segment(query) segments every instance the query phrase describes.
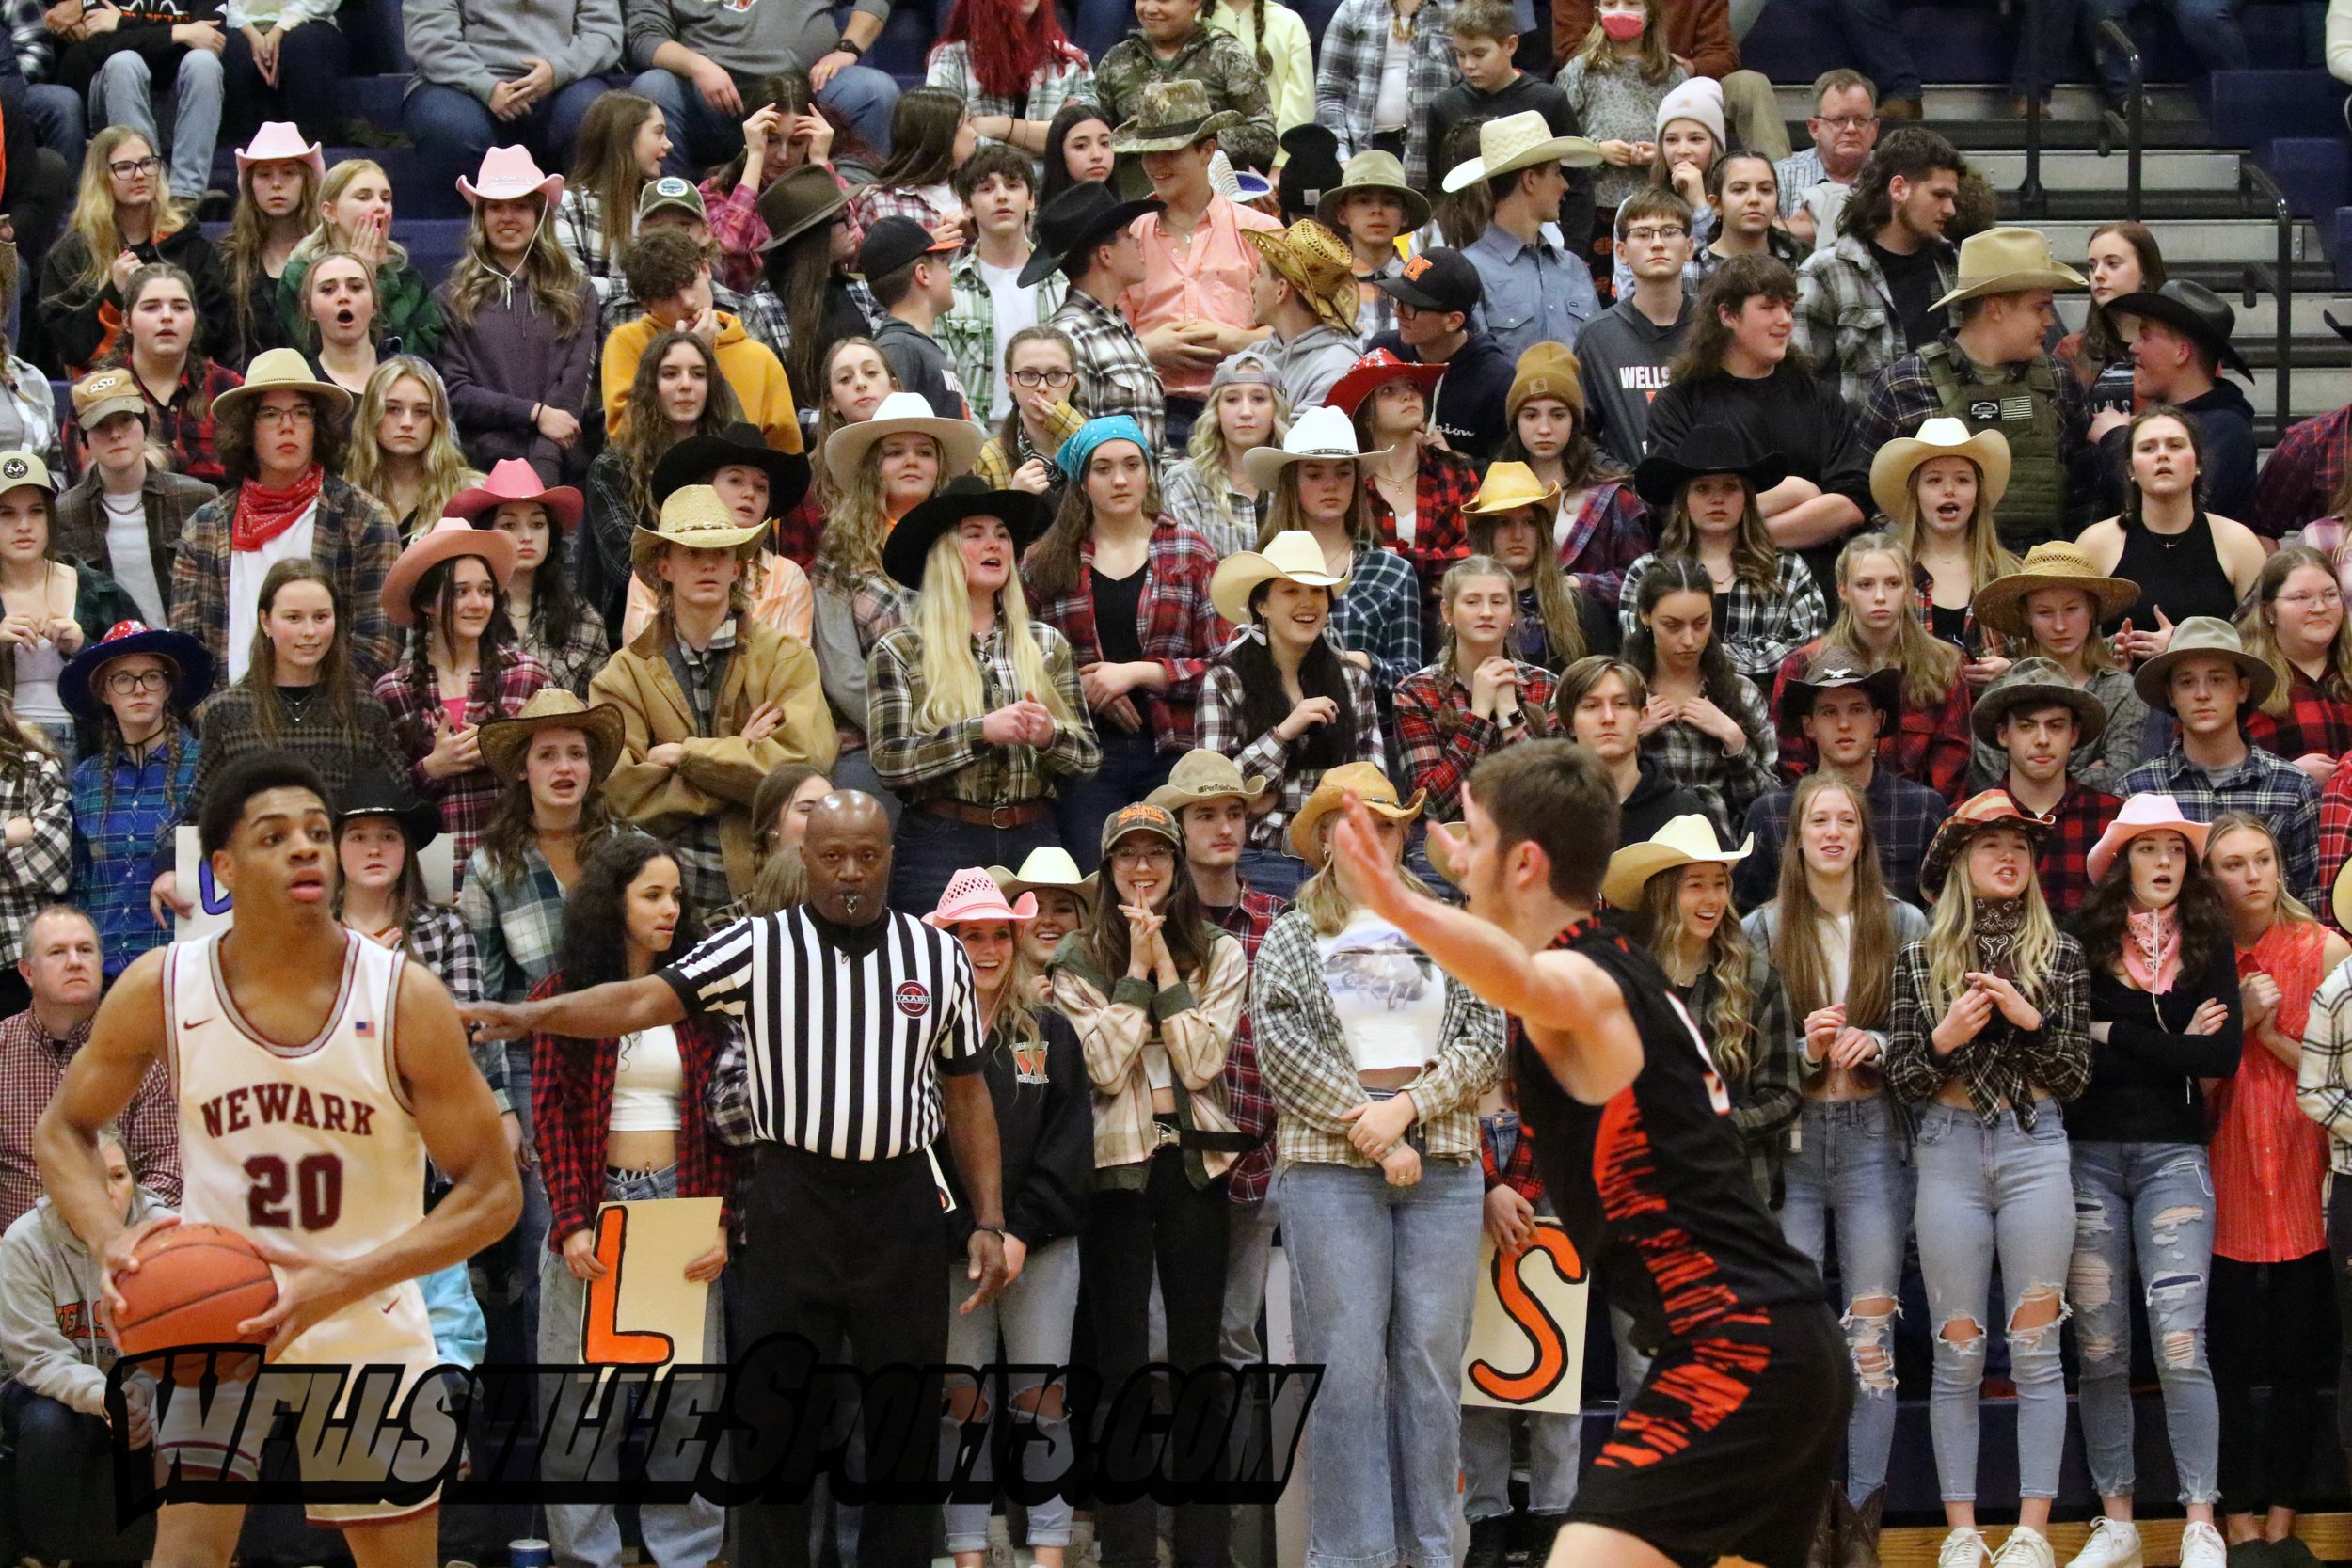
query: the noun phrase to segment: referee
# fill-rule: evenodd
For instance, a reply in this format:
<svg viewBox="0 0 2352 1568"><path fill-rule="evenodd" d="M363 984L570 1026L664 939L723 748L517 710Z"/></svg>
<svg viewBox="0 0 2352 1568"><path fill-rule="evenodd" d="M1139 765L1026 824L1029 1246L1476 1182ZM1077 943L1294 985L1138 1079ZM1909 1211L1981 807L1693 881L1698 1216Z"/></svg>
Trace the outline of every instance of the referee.
<svg viewBox="0 0 2352 1568"><path fill-rule="evenodd" d="M884 907L893 854L889 823L881 804L862 792L835 791L817 803L803 845L808 899L798 909L732 923L658 974L530 1003L480 1005L465 1012L496 1038L540 1031L582 1039L617 1037L680 1022L691 1013L724 1012L743 1020L743 1042L723 1053L714 1073L712 1112L723 1136L751 1145L755 1160L745 1197L743 1321L749 1346L777 1334L804 1338L824 1359L847 1338L858 1370L939 1368L946 1359L947 1312L936 1280L942 1200L927 1151L944 1127L977 1223L968 1246L976 1290L964 1310L993 1299L1006 1283L998 1142L968 960L954 937ZM860 1568L929 1568L935 1503L892 1502L866 1506L859 1546ZM810 1559L810 1503L806 1499L745 1505L739 1538L744 1568L804 1568ZM868 1481L930 1477L939 1407L936 1401L907 1422L862 1420Z"/></svg>

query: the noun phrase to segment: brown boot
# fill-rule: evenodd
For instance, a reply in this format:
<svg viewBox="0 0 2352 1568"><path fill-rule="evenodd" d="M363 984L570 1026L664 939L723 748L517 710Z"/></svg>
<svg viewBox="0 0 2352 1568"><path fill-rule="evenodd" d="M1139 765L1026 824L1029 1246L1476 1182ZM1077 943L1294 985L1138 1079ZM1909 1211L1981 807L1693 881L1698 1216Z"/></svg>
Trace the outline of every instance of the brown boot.
<svg viewBox="0 0 2352 1568"><path fill-rule="evenodd" d="M1846 1507L1842 1484L1833 1481L1823 1501L1817 1528L1805 1560L1806 1568L1839 1568L1840 1523Z"/></svg>
<svg viewBox="0 0 2352 1568"><path fill-rule="evenodd" d="M1882 101L1879 111L1882 121L1919 121L1923 117L1923 103L1918 98L1891 98Z"/></svg>
<svg viewBox="0 0 2352 1568"><path fill-rule="evenodd" d="M1845 1503L1842 1490L1838 1496L1846 1515L1840 1530L1840 1556L1836 1568L1881 1568L1879 1543L1885 1495L1883 1486L1876 1490L1858 1507Z"/></svg>

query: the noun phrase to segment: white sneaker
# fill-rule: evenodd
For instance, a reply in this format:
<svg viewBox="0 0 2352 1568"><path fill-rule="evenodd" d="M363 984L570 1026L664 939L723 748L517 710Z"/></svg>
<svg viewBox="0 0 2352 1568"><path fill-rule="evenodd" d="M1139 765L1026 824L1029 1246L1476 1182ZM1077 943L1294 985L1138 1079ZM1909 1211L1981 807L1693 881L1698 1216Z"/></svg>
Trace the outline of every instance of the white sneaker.
<svg viewBox="0 0 2352 1568"><path fill-rule="evenodd" d="M2223 1537L2212 1524L2193 1521L2185 1527L2181 1543L2180 1568L2226 1568L2228 1550Z"/></svg>
<svg viewBox="0 0 2352 1568"><path fill-rule="evenodd" d="M1993 1560L1993 1568L2056 1568L2054 1550L2045 1537L2036 1530L2022 1525L2013 1528ZM2084 1560L2079 1557L2074 1560L2078 1564Z"/></svg>
<svg viewBox="0 0 2352 1568"><path fill-rule="evenodd" d="M1991 1561L1991 1554L1980 1532L1973 1528L1961 1527L1951 1529L1945 1538L1939 1549L1936 1568L1981 1568Z"/></svg>
<svg viewBox="0 0 2352 1568"><path fill-rule="evenodd" d="M2135 1524L2103 1516L2095 1521L2091 1533L2082 1551L2072 1560L2067 1568L2143 1568L2142 1544Z"/></svg>

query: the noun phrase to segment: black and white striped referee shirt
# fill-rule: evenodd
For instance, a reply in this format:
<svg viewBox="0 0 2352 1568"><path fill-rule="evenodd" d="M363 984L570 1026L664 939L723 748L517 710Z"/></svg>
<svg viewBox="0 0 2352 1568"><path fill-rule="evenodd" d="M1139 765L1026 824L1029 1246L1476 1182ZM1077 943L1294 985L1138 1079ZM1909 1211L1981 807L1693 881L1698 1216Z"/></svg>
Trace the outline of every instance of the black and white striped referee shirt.
<svg viewBox="0 0 2352 1568"><path fill-rule="evenodd" d="M748 1137L843 1160L880 1161L924 1149L941 1133L944 1120L934 1074L977 1071L983 1064L972 973L961 943L950 935L895 911L857 936L874 935L872 945L836 943L804 908L731 923L660 974L691 1013L723 1012L742 1020L742 1093L748 1111ZM733 1075L723 1054L713 1082L714 1101L733 1097ZM730 1118L716 1102L712 1108L725 1136Z"/></svg>

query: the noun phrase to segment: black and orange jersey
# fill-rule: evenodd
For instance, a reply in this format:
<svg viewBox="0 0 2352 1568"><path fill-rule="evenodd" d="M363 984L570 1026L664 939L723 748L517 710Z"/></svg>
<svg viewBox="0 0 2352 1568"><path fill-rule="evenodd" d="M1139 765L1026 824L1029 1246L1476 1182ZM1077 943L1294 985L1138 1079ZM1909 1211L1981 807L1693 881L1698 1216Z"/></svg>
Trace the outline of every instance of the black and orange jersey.
<svg viewBox="0 0 2352 1568"><path fill-rule="evenodd" d="M1645 1062L1632 1083L1601 1106L1582 1105L1563 1089L1515 1018L1512 1022L1512 1071L1521 1115L1533 1132L1537 1167L1557 1212L1581 1256L1594 1263L1613 1302L1636 1320L1636 1343L1650 1351L1669 1337L1688 1337L1724 1318L1777 1303L1820 1300L1824 1287L1814 1264L1789 1245L1756 1190L1740 1138L1729 1120L1730 1101L1699 1031L1651 956L1590 918L1564 929L1551 945L1588 957L1616 981L1642 1040Z"/></svg>

